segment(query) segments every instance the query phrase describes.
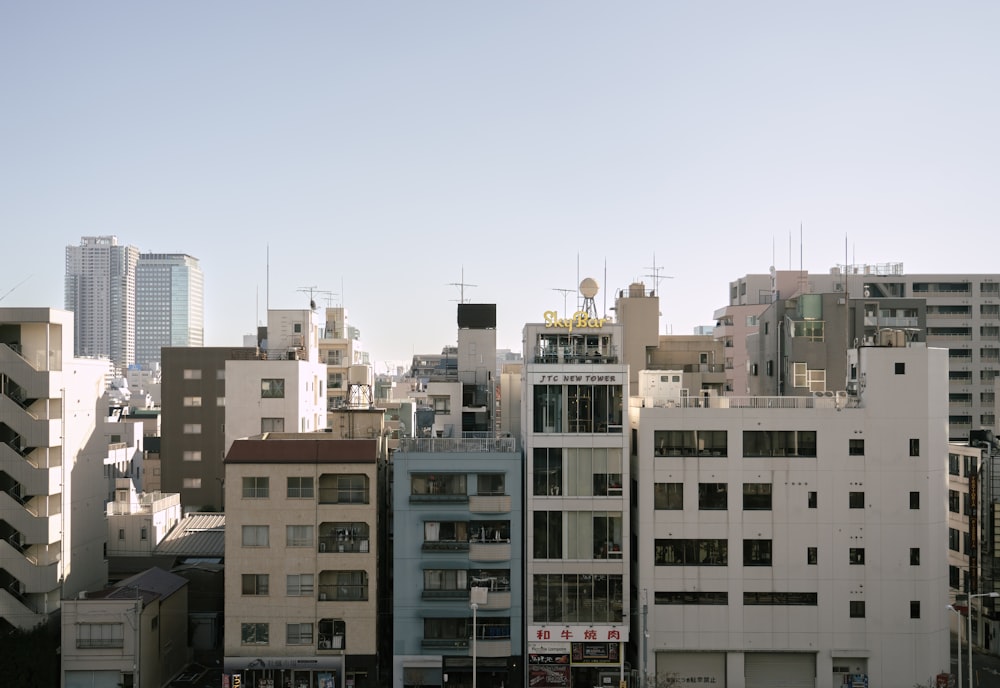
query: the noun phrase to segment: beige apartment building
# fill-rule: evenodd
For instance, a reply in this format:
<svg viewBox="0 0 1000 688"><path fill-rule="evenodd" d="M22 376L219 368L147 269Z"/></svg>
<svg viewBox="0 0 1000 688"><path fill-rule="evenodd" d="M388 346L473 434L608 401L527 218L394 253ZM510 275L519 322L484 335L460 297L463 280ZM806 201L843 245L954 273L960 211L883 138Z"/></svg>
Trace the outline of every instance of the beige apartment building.
<svg viewBox="0 0 1000 688"><path fill-rule="evenodd" d="M376 544L379 439L339 439L328 433L268 433L235 441L225 458L227 523L226 544L224 671L231 679L238 675L245 685L258 685L262 679L270 685L303 688L331 685L363 688L376 685L377 594L378 586Z"/></svg>

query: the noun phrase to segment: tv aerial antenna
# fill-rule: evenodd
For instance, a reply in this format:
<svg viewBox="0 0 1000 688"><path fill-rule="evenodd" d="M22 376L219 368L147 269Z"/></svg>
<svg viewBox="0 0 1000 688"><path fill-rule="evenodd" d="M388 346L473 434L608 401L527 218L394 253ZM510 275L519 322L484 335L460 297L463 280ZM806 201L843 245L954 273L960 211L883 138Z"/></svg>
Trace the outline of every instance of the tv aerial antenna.
<svg viewBox="0 0 1000 688"><path fill-rule="evenodd" d="M660 282L664 279L673 279L673 276L661 274L661 272L665 269L663 265L657 267L655 253L654 251L653 258L653 266L644 268L652 271L651 274L644 275L652 278L654 282L654 290L658 293Z"/></svg>
<svg viewBox="0 0 1000 688"><path fill-rule="evenodd" d="M567 314L567 299L569 294L577 293L577 289L556 288L552 288L552 290L563 293L564 303L563 317L566 318Z"/></svg>
<svg viewBox="0 0 1000 688"><path fill-rule="evenodd" d="M467 302L464 296L464 291L466 287L477 287L478 285L466 283L464 281L464 265L461 272L461 281L457 282L448 283L449 286L456 286L460 288L460 298L458 302L463 304Z"/></svg>
<svg viewBox="0 0 1000 688"><path fill-rule="evenodd" d="M317 305L314 298L314 294L332 294L332 292L319 290L315 285L297 288L298 292L308 293L310 298L309 304L311 310L317 310Z"/></svg>

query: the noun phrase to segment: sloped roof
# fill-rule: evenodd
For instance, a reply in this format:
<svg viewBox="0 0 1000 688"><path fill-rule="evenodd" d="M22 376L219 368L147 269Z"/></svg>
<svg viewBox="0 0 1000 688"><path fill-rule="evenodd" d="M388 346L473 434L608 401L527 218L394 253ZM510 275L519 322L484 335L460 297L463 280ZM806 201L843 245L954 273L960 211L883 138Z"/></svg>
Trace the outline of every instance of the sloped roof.
<svg viewBox="0 0 1000 688"><path fill-rule="evenodd" d="M163 539L157 546L154 553L158 555L213 557L223 557L225 550L225 513L190 513L183 518Z"/></svg>

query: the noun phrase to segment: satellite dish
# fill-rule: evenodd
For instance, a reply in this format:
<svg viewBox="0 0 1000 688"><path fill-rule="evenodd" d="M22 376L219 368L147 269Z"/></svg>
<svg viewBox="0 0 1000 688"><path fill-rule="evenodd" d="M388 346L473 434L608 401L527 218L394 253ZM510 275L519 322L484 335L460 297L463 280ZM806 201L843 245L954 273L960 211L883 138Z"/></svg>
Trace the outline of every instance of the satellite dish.
<svg viewBox="0 0 1000 688"><path fill-rule="evenodd" d="M599 291L599 286L596 280L588 277L582 280L579 286L579 290L582 296L586 299L593 299Z"/></svg>

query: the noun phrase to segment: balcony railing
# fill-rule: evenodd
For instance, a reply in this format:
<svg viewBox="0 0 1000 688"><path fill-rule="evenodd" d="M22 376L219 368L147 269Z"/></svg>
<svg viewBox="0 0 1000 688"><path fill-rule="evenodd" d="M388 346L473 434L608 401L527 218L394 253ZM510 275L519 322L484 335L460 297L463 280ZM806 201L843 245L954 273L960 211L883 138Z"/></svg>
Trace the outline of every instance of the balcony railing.
<svg viewBox="0 0 1000 688"><path fill-rule="evenodd" d="M408 453L517 453L517 445L516 438L511 437L472 437L450 438L405 438L400 440L399 451Z"/></svg>

